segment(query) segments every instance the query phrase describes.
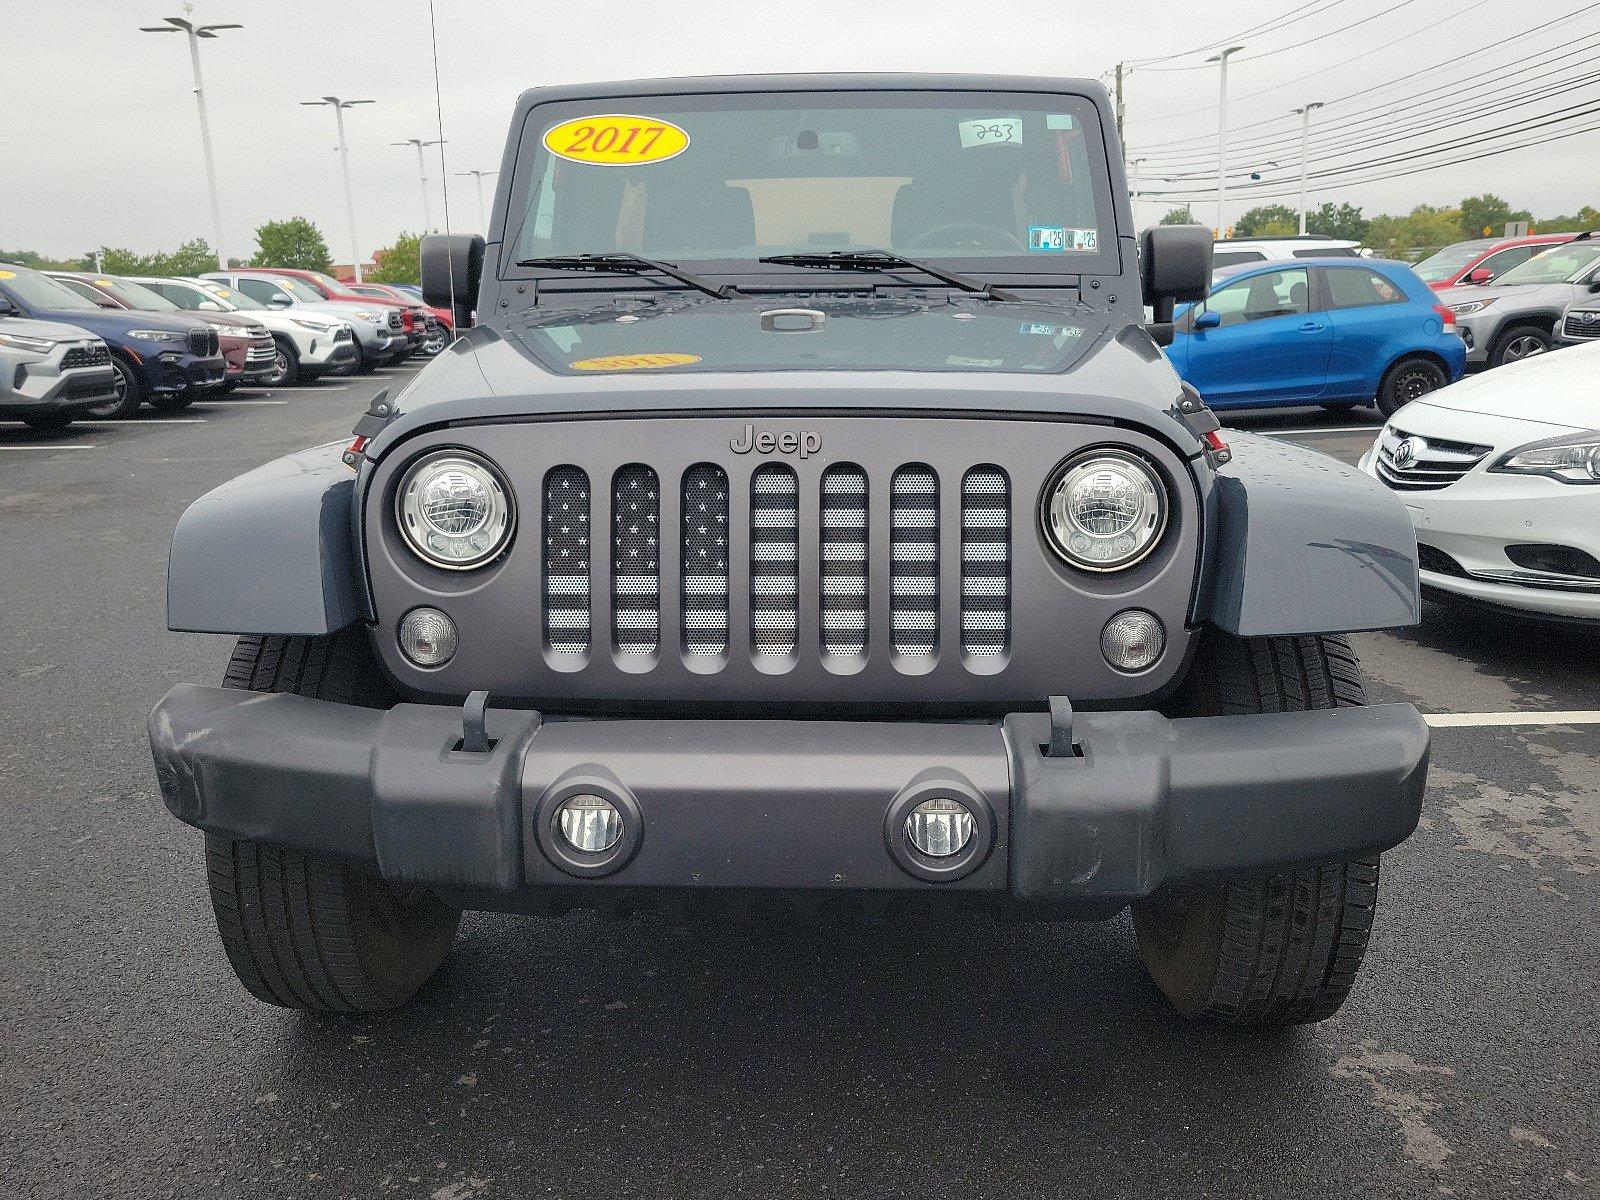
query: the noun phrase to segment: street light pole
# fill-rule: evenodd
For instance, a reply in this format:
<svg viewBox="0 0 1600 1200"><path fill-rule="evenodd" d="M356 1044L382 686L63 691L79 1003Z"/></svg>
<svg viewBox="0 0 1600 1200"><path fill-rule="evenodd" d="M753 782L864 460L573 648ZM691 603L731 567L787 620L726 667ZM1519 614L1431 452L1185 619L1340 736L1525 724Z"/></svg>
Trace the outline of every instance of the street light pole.
<svg viewBox="0 0 1600 1200"><path fill-rule="evenodd" d="M1218 155L1217 213L1216 237L1220 240L1225 236L1224 214L1227 122L1227 95L1228 63L1230 56L1244 48L1243 46L1233 46L1206 60L1207 63L1215 62L1220 64L1220 90L1219 113Z"/></svg>
<svg viewBox="0 0 1600 1200"><path fill-rule="evenodd" d="M411 138L405 140L391 143L392 146L412 146L416 148L422 192L424 215L423 233L432 232L431 210L428 192L424 148L446 143L441 139L426 140L418 138Z"/></svg>
<svg viewBox="0 0 1600 1200"><path fill-rule="evenodd" d="M460 176L473 176L476 182L481 231L487 234L487 222L482 181L484 177L497 175L498 171L471 170L454 173Z"/></svg>
<svg viewBox="0 0 1600 1200"><path fill-rule="evenodd" d="M356 284L363 282L363 277L353 201L353 195L348 164L347 146L343 121L343 110L358 105L376 103L371 99L347 100L334 96L325 96L321 100L301 102L302 106L331 106L335 112L338 135L338 150L341 162L352 251L352 267Z"/></svg>
<svg viewBox="0 0 1600 1200"><path fill-rule="evenodd" d="M166 17L167 25L152 27L140 27L142 32L161 33L183 32L187 34L199 119L204 161L206 169L214 244L219 269L227 269L227 260L223 252L221 218L213 151L198 46L199 39L215 39L217 31L244 28L241 24L234 23L197 26L184 17ZM185 12L192 12L192 5L184 4Z"/></svg>
<svg viewBox="0 0 1600 1200"><path fill-rule="evenodd" d="M1303 237L1307 232L1307 174L1309 123L1311 111L1325 106L1322 102L1313 102L1291 112L1302 116L1302 130L1299 198L1299 232Z"/></svg>

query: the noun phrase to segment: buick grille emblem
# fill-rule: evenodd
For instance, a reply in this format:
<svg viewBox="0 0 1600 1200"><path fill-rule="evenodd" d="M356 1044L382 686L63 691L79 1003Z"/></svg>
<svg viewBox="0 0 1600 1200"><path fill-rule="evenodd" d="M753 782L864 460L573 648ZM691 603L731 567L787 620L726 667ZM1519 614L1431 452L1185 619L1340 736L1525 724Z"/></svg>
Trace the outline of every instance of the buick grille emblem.
<svg viewBox="0 0 1600 1200"><path fill-rule="evenodd" d="M1402 469L1411 467L1417 460L1420 448L1419 439L1412 437L1406 437L1397 444L1393 451L1393 461L1395 466Z"/></svg>

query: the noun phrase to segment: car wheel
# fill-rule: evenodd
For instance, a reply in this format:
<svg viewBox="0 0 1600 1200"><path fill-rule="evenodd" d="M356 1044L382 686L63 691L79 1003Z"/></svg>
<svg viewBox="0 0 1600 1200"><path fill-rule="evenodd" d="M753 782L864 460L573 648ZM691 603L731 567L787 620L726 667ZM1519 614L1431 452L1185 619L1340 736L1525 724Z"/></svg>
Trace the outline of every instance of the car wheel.
<svg viewBox="0 0 1600 1200"><path fill-rule="evenodd" d="M85 409L81 415L98 419L114 419L132 415L144 400L144 388L136 372L115 353L111 360L115 398L104 403Z"/></svg>
<svg viewBox="0 0 1600 1200"><path fill-rule="evenodd" d="M380 366L381 362L358 345L356 362L351 372L353 374L370 374Z"/></svg>
<svg viewBox="0 0 1600 1200"><path fill-rule="evenodd" d="M263 380L263 385L269 387L288 386L301 381L301 375L297 350L289 343L275 339L275 359L272 373Z"/></svg>
<svg viewBox="0 0 1600 1200"><path fill-rule="evenodd" d="M1311 865L1263 878L1233 880L1201 894L1139 901L1132 911L1139 952L1156 986L1182 1014L1241 1026L1272 1027L1315 1022L1331 1016L1348 996L1363 958L1375 912L1380 861L1376 856ZM1176 716L1205 716L1309 710L1363 705L1365 700L1360 666L1346 638L1334 635L1245 639L1209 630L1174 706Z"/></svg>
<svg viewBox="0 0 1600 1200"><path fill-rule="evenodd" d="M1386 417L1391 416L1407 403L1448 385L1449 378L1444 368L1432 359L1418 356L1402 359L1390 367L1383 377L1377 396L1378 409Z"/></svg>
<svg viewBox="0 0 1600 1200"><path fill-rule="evenodd" d="M1524 325L1509 329L1497 338L1490 351L1489 362L1493 368L1548 352L1552 349L1553 342L1551 332L1538 326Z"/></svg>
<svg viewBox="0 0 1600 1200"><path fill-rule="evenodd" d="M57 411L32 415L23 418L25 424L36 431L49 433L58 432L65 429L72 424L76 414L72 412L61 412Z"/></svg>
<svg viewBox="0 0 1600 1200"><path fill-rule="evenodd" d="M377 1011L403 1005L434 974L452 946L461 915L426 888L394 886L353 864L268 843L207 834L206 872L218 930L228 959L243 987L259 1000L286 1008L330 1012ZM243 637L235 648L223 686L265 692L283 692L366 707L386 707L395 700L380 676L364 631L354 629L319 637Z"/></svg>

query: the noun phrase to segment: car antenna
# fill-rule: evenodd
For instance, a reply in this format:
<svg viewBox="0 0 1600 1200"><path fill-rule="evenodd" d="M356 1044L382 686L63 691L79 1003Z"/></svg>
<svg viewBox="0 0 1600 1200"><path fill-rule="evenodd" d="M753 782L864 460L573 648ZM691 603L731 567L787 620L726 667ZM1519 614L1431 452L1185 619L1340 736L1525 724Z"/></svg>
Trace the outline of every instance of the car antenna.
<svg viewBox="0 0 1600 1200"><path fill-rule="evenodd" d="M442 112L442 95L439 72L437 33L434 0L428 0L436 113L436 132L440 166L441 187L443 196L443 216L444 234L447 238L451 232L448 192L448 178ZM461 311L457 301L457 291L453 267L454 254L446 255L452 318L451 335L456 333L455 324ZM429 231L423 230L424 237Z"/></svg>

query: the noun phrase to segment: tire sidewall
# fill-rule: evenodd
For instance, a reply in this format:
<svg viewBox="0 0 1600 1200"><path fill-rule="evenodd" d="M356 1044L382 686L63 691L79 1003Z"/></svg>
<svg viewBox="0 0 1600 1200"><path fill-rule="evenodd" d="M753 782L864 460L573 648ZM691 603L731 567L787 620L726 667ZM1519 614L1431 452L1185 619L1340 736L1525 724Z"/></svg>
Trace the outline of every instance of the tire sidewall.
<svg viewBox="0 0 1600 1200"><path fill-rule="evenodd" d="M1385 417L1391 417L1408 403L1447 386L1449 382L1449 375L1438 363L1429 358L1413 357L1400 360L1392 365L1383 377L1378 396L1378 408ZM1414 394L1405 394L1412 383L1426 379L1429 385Z"/></svg>

